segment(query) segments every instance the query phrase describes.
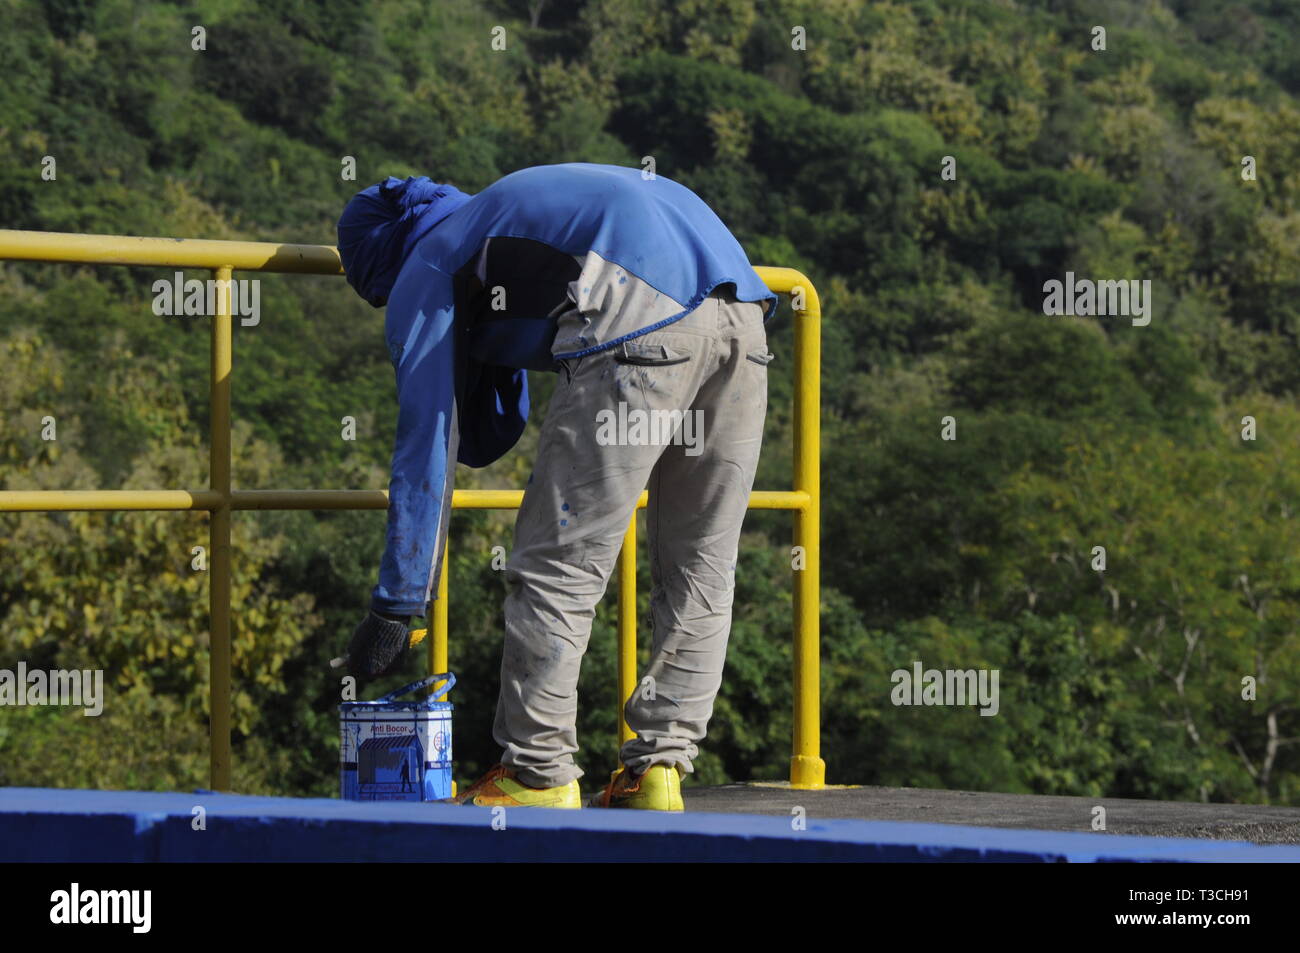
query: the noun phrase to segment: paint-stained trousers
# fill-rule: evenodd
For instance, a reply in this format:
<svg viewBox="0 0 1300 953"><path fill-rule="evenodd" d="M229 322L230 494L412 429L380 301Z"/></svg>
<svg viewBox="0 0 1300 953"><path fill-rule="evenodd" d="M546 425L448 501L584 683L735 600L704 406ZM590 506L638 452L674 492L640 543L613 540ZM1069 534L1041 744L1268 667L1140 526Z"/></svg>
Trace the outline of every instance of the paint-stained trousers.
<svg viewBox="0 0 1300 953"><path fill-rule="evenodd" d="M524 783L539 787L559 786L583 775L575 762L578 676L597 606L605 590L640 493L648 488L648 543L652 566L653 654L624 712L635 737L622 747L621 760L638 773L653 763L675 764L690 772L720 688L731 621L738 542L759 457L767 402L768 353L761 304L738 302L721 291L680 321L610 349L564 362L543 426L535 465L517 518L514 545L506 571L505 638L494 736L504 749L502 759ZM560 317L561 334L582 317L574 310Z"/></svg>

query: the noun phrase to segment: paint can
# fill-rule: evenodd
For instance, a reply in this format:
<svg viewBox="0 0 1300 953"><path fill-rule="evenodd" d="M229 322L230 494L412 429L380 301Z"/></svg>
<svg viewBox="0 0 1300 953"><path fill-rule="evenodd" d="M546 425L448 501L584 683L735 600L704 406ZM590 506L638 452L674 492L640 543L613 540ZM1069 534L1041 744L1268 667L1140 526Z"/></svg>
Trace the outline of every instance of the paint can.
<svg viewBox="0 0 1300 953"><path fill-rule="evenodd" d="M452 673L442 673L408 684L376 700L367 702L345 702L340 705L340 784L342 799L365 801L434 801L452 797L452 704L442 699L457 681ZM397 701L402 696L424 689L440 681L447 682L432 694L418 701Z"/></svg>

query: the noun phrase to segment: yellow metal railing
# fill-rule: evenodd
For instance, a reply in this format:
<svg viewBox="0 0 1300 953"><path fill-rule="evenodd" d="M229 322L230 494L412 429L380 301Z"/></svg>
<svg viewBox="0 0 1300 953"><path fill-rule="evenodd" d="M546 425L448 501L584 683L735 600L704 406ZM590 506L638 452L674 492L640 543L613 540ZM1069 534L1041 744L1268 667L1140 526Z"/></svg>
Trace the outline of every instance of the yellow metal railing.
<svg viewBox="0 0 1300 953"><path fill-rule="evenodd" d="M325 275L343 274L337 250L327 246L73 234L0 230L0 260L11 260L210 269L218 282L211 336L210 488L206 490L106 491L0 491L0 511L207 510L210 514L210 675L211 787L228 791L231 777L231 512L241 510L387 509L386 491L234 490L231 485L231 406L232 322L229 281L234 270ZM794 732L790 782L796 788L823 788L825 769L819 739L820 303L812 283L794 269L758 267L756 271L773 292L791 294L795 308L794 483L793 491L752 491L749 508L792 510L795 514L794 539L803 566L794 570ZM634 512L619 556L618 697L626 702L636 686L636 520ZM447 593L448 561L445 556L427 644L431 672L448 672ZM521 505L523 491L455 490L453 508L511 509ZM619 710L620 742L631 736ZM644 491L637 509L647 503Z"/></svg>

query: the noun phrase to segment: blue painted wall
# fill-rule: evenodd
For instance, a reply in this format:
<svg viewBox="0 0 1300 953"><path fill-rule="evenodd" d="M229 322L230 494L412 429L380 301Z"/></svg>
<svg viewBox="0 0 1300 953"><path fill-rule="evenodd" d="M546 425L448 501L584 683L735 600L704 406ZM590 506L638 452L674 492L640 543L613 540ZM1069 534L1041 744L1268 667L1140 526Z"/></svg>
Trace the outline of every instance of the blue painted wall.
<svg viewBox="0 0 1300 953"><path fill-rule="evenodd" d="M228 795L0 788L0 861L466 861L1003 861L1056 862L1133 861L1300 862L1300 847L1181 839L807 818L807 830L793 831L789 818L715 814L653 814L629 811L512 809L504 814L505 830L495 830L490 809L437 804L355 802ZM195 806L206 810L206 830L193 830Z"/></svg>

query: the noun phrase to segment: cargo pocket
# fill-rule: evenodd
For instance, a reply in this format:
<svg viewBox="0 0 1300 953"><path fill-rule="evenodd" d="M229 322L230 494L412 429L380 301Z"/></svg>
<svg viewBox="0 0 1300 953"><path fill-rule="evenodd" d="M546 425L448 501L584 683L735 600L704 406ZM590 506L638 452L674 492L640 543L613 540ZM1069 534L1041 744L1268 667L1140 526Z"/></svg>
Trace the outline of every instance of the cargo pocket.
<svg viewBox="0 0 1300 953"><path fill-rule="evenodd" d="M774 354L770 352L764 347L750 352L746 356L747 360L765 367L770 364L774 357Z"/></svg>
<svg viewBox="0 0 1300 953"><path fill-rule="evenodd" d="M614 354L614 359L618 364L640 366L666 366L684 363L690 359L690 355L677 350L666 344L628 341L617 347Z"/></svg>

